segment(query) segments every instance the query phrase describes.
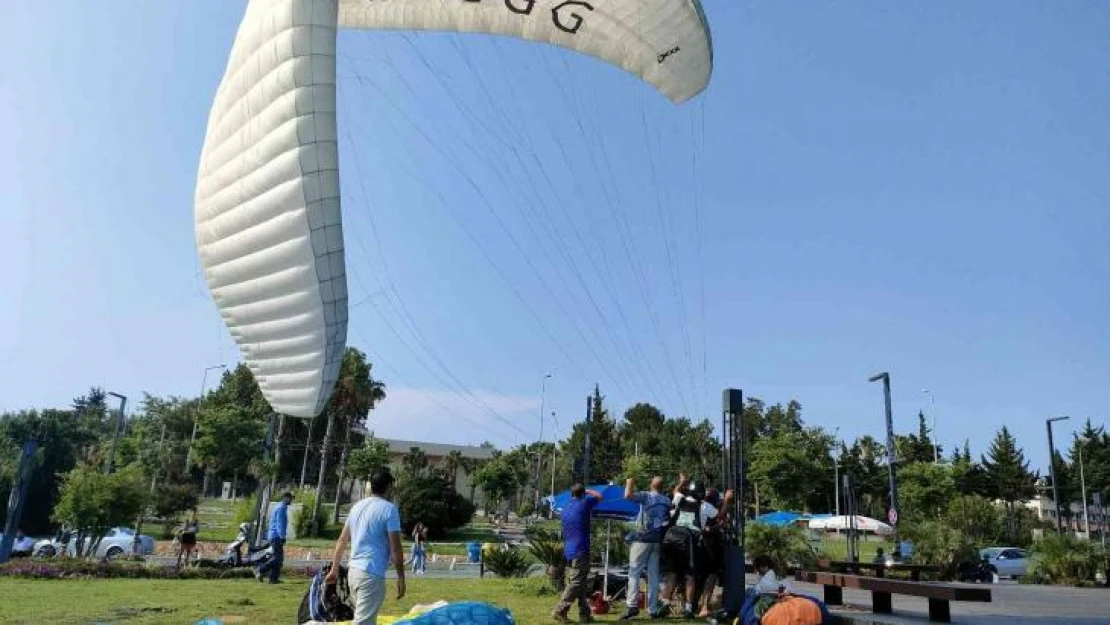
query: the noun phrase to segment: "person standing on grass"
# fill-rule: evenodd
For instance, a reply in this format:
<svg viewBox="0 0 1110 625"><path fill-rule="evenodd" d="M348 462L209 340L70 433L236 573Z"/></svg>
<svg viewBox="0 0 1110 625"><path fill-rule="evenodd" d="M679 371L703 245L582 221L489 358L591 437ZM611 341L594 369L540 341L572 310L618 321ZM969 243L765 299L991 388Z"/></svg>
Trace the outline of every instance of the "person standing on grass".
<svg viewBox="0 0 1110 625"><path fill-rule="evenodd" d="M288 532L288 507L292 502L294 497L291 492L285 491L282 496L280 502L271 514L268 532L268 539L273 551L273 558L256 570L256 578L262 582L264 577L268 572L269 583L274 584L279 583L280 572L284 561L284 546Z"/></svg>
<svg viewBox="0 0 1110 625"><path fill-rule="evenodd" d="M640 505L640 513L638 529L632 534L629 561L630 569L628 583L627 609L619 620L629 620L639 614L639 580L646 575L647 585L647 611L653 618L659 614L660 566L661 543L669 522L671 499L662 492L664 483L663 478L657 475L651 482L649 491L634 492L634 478L627 478L625 489L625 498Z"/></svg>
<svg viewBox="0 0 1110 625"><path fill-rule="evenodd" d="M197 518L197 510L194 508L189 510L186 520L178 533L179 548L177 558L177 567L181 568L183 561L187 566L190 555L194 555L196 548L197 536L199 529L199 522Z"/></svg>
<svg viewBox="0 0 1110 625"><path fill-rule="evenodd" d="M412 535L413 543L413 573L416 575L422 575L426 573L427 542L427 529L422 522L418 522L415 527Z"/></svg>
<svg viewBox="0 0 1110 625"><path fill-rule="evenodd" d="M564 556L571 568L571 576L560 601L551 614L552 618L559 622L569 622L567 615L572 605L577 603L581 622L592 622L592 618L587 599L588 591L586 584L590 568L590 538L592 510L600 503L602 495L596 491L587 489L581 484L575 484L570 491L571 497L562 512L562 529L564 544Z"/></svg>
<svg viewBox="0 0 1110 625"><path fill-rule="evenodd" d="M332 585L337 584L340 565L347 546L351 545L351 554L348 564L347 579L354 605L353 625L376 625L378 613L385 600L386 588L385 578L388 567L391 562L397 574L397 600L403 599L406 591L405 566L401 535L401 522L398 507L388 499L394 480L387 468L372 474L370 481L371 496L361 500L352 506L335 548L330 569L325 579L325 584Z"/></svg>

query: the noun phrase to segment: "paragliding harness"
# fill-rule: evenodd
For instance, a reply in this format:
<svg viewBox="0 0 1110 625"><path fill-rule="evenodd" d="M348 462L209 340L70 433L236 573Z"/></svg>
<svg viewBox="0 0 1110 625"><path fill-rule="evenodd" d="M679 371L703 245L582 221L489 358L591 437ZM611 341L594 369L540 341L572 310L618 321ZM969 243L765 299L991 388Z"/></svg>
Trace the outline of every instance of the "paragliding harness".
<svg viewBox="0 0 1110 625"><path fill-rule="evenodd" d="M322 622L333 622L348 621L354 619L354 611L351 605L350 591L347 580L347 568L340 565L337 584L330 585L325 582L325 578L333 565L325 564L312 580L298 612L298 623L306 623L311 621Z"/></svg>
<svg viewBox="0 0 1110 625"><path fill-rule="evenodd" d="M652 528L648 527L649 519L653 518L650 511L657 508L670 508L670 502L667 503L657 503L643 506L640 515L638 526L636 530L628 532L625 536L625 543L631 543L636 542L657 544L662 543L668 530L674 521L669 517L667 524Z"/></svg>
<svg viewBox="0 0 1110 625"><path fill-rule="evenodd" d="M700 543L701 528L703 524L701 517L701 499L683 493L681 499L672 511L669 522L665 528L663 540L664 549L673 553L676 557L681 553L685 555L686 561L681 567L681 572L693 575L696 570L696 556Z"/></svg>

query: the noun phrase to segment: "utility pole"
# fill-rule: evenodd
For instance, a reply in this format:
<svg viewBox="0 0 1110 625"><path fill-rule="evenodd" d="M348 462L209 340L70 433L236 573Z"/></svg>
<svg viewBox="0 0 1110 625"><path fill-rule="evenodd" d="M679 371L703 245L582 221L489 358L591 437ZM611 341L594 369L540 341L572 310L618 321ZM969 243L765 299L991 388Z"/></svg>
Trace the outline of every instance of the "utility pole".
<svg viewBox="0 0 1110 625"><path fill-rule="evenodd" d="M1070 419L1069 415L1046 419L1047 434L1049 450L1050 471L1050 475L1052 482L1052 489L1055 512L1057 533L1059 534L1063 532L1062 521L1062 508L1055 465L1055 452L1052 429L1052 423Z"/></svg>
<svg viewBox="0 0 1110 625"><path fill-rule="evenodd" d="M184 474L187 480L191 464L192 449L196 437L201 409L204 399L204 394L208 372L217 369L226 369L225 365L208 366L204 371L202 379L202 383L192 430L189 446L187 450ZM203 496L208 493L202 493Z"/></svg>
<svg viewBox="0 0 1110 625"><path fill-rule="evenodd" d="M303 489L306 481L307 468L311 446L312 437L315 418L313 418L308 420L308 433L303 458L299 484L299 488Z"/></svg>
<svg viewBox="0 0 1110 625"><path fill-rule="evenodd" d="M543 429L545 413L545 405L546 385L547 379L554 377L549 373L543 377L541 384L541 401L539 418L539 432L538 443L543 443ZM541 494L542 455L542 450L537 450L535 499L534 504L535 510L539 509Z"/></svg>
<svg viewBox="0 0 1110 625"><path fill-rule="evenodd" d="M123 418L127 400L126 396L113 392L109 392L108 395L118 398L120 403L109 453L106 459L103 471L106 474L110 474L113 468L114 461L118 440L120 436Z"/></svg>
<svg viewBox="0 0 1110 625"><path fill-rule="evenodd" d="M558 438L558 431L559 427L555 411L551 411L551 416L554 424L553 443L551 466L551 501L549 518L554 518L553 507L555 495L556 461Z"/></svg>
<svg viewBox="0 0 1110 625"><path fill-rule="evenodd" d="M1090 541L1090 529L1089 510L1084 471L1083 453L1087 442L1087 438L1082 438L1082 443L1079 448L1079 458L1081 485L1081 492L1083 500L1083 509L1086 540Z"/></svg>
<svg viewBox="0 0 1110 625"><path fill-rule="evenodd" d="M887 436L888 470L890 506L888 512L888 520L894 528L895 534L895 544L898 544L897 522L899 517L895 462L896 462L896 455L891 402L890 377L888 372L882 372L869 378L870 382L883 381L885 413Z"/></svg>
<svg viewBox="0 0 1110 625"><path fill-rule="evenodd" d="M589 487L590 462L591 458L591 441L590 437L592 416L592 397L587 395L586 402L585 443L584 446L583 471L583 485Z"/></svg>

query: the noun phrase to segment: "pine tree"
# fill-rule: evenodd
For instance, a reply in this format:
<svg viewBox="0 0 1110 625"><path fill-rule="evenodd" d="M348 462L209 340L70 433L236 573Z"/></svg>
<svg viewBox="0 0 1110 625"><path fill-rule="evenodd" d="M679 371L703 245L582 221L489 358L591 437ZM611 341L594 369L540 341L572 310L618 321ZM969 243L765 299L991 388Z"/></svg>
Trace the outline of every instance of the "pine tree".
<svg viewBox="0 0 1110 625"><path fill-rule="evenodd" d="M1016 502L1030 500L1035 495L1035 482L1037 477L1029 468L1029 463L1007 427L1003 426L996 436L992 443L987 457L981 457L984 481L983 485L986 495L1004 502L1007 512L1010 537L1014 538L1015 528L1015 506Z"/></svg>
<svg viewBox="0 0 1110 625"><path fill-rule="evenodd" d="M591 445L589 473L591 482L595 484L620 478L623 457L617 425L610 415L604 403L604 397L600 392L599 387L595 385L595 390L591 400L590 431L590 441ZM575 458L583 458L585 449L585 423L580 422L575 424L570 438L566 447Z"/></svg>

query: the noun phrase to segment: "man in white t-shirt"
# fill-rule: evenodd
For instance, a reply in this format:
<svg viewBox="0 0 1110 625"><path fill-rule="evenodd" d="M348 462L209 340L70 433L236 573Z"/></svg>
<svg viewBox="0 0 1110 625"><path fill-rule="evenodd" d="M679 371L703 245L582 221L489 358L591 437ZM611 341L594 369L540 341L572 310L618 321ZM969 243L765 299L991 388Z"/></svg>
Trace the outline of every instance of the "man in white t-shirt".
<svg viewBox="0 0 1110 625"><path fill-rule="evenodd" d="M401 521L397 506L388 500L394 479L387 469L373 473L370 480L371 496L358 502L351 508L335 549L330 570L325 580L328 585L337 583L340 561L347 547L351 544L351 556L348 563L348 581L354 605L353 625L376 625L378 612L385 600L386 588L385 574L391 562L397 574L397 600L403 598L406 590L404 560L401 539Z"/></svg>

